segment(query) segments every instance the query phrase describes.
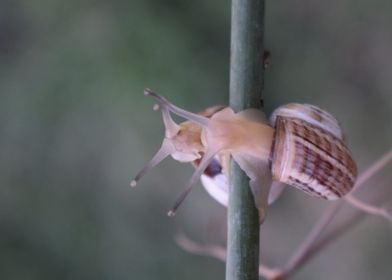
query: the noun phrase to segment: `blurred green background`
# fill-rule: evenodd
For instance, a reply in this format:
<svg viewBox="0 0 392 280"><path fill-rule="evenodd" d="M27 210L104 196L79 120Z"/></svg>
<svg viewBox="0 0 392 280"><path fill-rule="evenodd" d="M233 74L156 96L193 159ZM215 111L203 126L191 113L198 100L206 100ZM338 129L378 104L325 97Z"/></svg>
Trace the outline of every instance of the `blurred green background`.
<svg viewBox="0 0 392 280"><path fill-rule="evenodd" d="M225 209L208 196L199 184L172 220L165 214L193 171L191 166L167 160L148 174L134 190L129 187L129 181L157 150L163 137L163 127L160 114L152 111L153 100L143 96L143 88L149 87L161 93L176 104L192 111L198 111L210 105L228 103L228 79L230 32L230 1L130 0L38 1L0 0L0 279L201 279L224 279L224 264L216 260L184 252L173 240L179 230L199 241L225 245L226 227ZM364 1L345 0L321 1L298 0L294 1L267 1L266 46L272 53L271 65L266 74L265 105L268 114L280 104L292 101L317 104L335 114L344 128L349 145L362 171L392 145L392 3L386 0ZM390 261L392 248L391 227L381 218L369 217L362 225L340 239L302 269L293 279L392 279ZM327 202L312 198L290 188L271 209L262 233L262 260L271 265L283 264L327 206ZM371 192L385 192L389 202L392 177L390 165L365 187Z"/></svg>

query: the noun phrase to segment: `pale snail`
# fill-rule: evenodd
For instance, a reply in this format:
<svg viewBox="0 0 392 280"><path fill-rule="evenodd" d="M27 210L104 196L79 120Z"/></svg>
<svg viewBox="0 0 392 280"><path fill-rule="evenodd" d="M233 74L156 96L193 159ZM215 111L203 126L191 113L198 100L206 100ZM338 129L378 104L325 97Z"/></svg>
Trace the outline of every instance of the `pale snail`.
<svg viewBox="0 0 392 280"><path fill-rule="evenodd" d="M347 194L353 188L357 174L357 168L350 151L346 146L342 131L336 119L329 113L313 105L292 103L278 107L272 114L269 122L260 110L249 109L236 113L229 107L219 106L211 107L198 114L191 113L174 105L149 89L145 89L145 94L154 97L162 114L165 127L165 137L160 149L151 160L137 175L131 182L131 186L135 186L138 180L149 170L169 155L181 162L191 162L196 168L185 189L168 215L173 215L180 204L200 177L209 194L222 204L227 205L228 197L228 165L231 155L248 176L255 201L262 221L266 204L271 203L280 195L285 184L293 186L311 195L329 200L335 200ZM173 113L188 120L180 124L175 123L169 113Z"/></svg>

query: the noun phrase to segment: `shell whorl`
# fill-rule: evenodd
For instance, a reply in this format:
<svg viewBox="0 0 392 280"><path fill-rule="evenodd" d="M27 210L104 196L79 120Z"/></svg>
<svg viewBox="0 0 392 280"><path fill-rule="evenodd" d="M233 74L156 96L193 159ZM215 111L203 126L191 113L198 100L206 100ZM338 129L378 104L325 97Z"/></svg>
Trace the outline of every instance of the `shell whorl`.
<svg viewBox="0 0 392 280"><path fill-rule="evenodd" d="M311 195L321 197L330 200L336 199L343 196L351 190L355 182L357 171L356 165L343 139L343 134L337 121L332 115L313 105L291 103L280 107L275 110L271 116L271 123L275 128L275 136L273 148L271 152L271 167L274 180L280 181L298 188L306 192Z"/></svg>
<svg viewBox="0 0 392 280"><path fill-rule="evenodd" d="M275 127L276 119L279 115L280 117L293 118L297 118L303 120L308 123L319 127L322 129L327 131L332 134L336 137L342 140L344 139L343 133L338 122L335 117L331 114L314 105L294 103L290 103L285 105L281 106L274 110L270 118L271 125Z"/></svg>

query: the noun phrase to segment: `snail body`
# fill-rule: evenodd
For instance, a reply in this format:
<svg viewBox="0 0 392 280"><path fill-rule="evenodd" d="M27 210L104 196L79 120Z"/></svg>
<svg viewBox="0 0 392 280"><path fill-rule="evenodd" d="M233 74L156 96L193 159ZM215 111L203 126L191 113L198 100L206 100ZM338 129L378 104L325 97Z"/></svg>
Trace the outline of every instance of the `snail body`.
<svg viewBox="0 0 392 280"><path fill-rule="evenodd" d="M339 124L332 115L313 105L292 103L279 107L273 112L269 122L261 111L254 109L249 109L236 113L230 107L214 106L198 114L191 113L172 104L157 94L146 88L145 94L154 97L162 113L165 126L165 136L161 148L149 163L139 173L131 183L134 187L143 174L169 155L182 162L191 162L196 168L184 191L179 197L169 215L173 214L199 178L211 196L221 203L227 206L228 196L228 164L231 156L250 178L250 185L261 220L264 218L266 205L274 201L280 194L285 184L291 185L311 195L331 200L344 196L354 185L357 173L356 165L346 145ZM171 119L170 112L183 117L188 120L178 125Z"/></svg>

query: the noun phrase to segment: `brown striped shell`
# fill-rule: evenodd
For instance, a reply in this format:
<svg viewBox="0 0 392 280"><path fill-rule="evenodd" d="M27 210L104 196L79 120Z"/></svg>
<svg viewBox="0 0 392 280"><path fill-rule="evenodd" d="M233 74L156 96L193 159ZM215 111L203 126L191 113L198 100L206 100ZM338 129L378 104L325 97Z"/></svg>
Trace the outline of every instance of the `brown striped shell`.
<svg viewBox="0 0 392 280"><path fill-rule="evenodd" d="M271 153L271 166L273 179L293 186L300 189L313 196L321 197L329 200L333 200L343 196L351 190L354 185L357 174L357 168L351 154L344 141L343 134L337 121L332 115L313 105L303 104L291 103L275 109L271 117L271 125L275 127L275 138L273 147Z"/></svg>

